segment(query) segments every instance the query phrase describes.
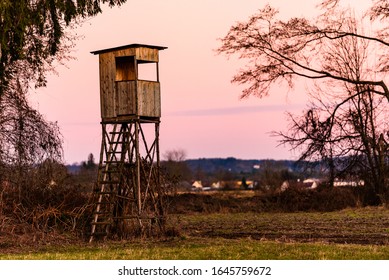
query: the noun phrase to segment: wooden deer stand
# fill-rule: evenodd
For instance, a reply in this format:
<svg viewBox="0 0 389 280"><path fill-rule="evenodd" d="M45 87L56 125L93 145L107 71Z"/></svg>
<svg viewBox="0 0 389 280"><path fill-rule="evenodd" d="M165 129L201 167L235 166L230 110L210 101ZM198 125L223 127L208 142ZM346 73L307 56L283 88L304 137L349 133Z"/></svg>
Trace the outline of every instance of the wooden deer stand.
<svg viewBox="0 0 389 280"><path fill-rule="evenodd" d="M164 217L163 188L160 176L159 138L159 128L161 113L161 102L158 64L159 60L159 52L167 47L136 44L124 46L91 52L99 55L102 140L97 185L94 191L94 210L91 231L90 242L99 237L105 238L109 236L123 238L130 235L152 231L163 228ZM142 76L142 66L150 65L144 70L152 79L145 80Z"/></svg>

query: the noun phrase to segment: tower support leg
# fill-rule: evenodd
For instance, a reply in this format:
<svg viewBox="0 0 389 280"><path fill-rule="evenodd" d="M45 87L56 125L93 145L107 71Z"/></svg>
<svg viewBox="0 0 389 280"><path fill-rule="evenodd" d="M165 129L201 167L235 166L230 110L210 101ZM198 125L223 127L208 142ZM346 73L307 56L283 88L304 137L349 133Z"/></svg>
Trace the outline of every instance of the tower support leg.
<svg viewBox="0 0 389 280"><path fill-rule="evenodd" d="M138 119L131 122L113 123L102 123L102 131L103 135L100 158L98 179L94 194L94 212L91 230L91 240L100 235L123 238L139 233L144 233L147 226L151 233L163 230L164 217L165 213L164 198L165 191L161 181L160 168L159 141L159 121L155 122L154 135L153 139L146 139L144 129L151 123L143 123Z"/></svg>

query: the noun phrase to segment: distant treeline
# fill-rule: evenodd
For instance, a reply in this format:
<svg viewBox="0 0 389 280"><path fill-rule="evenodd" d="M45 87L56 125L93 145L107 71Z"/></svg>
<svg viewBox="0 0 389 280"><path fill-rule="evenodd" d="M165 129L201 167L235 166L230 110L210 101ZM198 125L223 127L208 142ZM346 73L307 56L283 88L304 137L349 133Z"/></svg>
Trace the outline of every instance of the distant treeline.
<svg viewBox="0 0 389 280"><path fill-rule="evenodd" d="M188 166L193 173L197 172L200 170L207 173L213 173L223 171L228 171L232 173L245 174L254 173L262 169L281 170L286 170L297 173L304 172L319 172L323 167L321 163L319 162L310 163L306 162L300 162L292 160L282 160L266 159L258 160L250 159L252 160L239 159L232 157L226 158L210 158L190 159L185 161Z"/></svg>
<svg viewBox="0 0 389 280"><path fill-rule="evenodd" d="M320 177L324 175L325 171L324 163L316 162L302 162L291 160L284 160L264 159L260 160L252 159L249 160L245 159L239 159L232 157L226 158L208 158L190 159L179 162L188 167L184 169L178 169L179 173L188 172L192 174L186 177L190 177L194 176L200 172L205 175L210 175L222 172L227 172L233 174L251 174L260 172L265 170L280 171L284 170L296 174L304 174L307 176L313 176ZM67 165L68 172L72 174L79 174L85 167L85 162L78 164ZM162 166L166 166L165 162L162 162Z"/></svg>

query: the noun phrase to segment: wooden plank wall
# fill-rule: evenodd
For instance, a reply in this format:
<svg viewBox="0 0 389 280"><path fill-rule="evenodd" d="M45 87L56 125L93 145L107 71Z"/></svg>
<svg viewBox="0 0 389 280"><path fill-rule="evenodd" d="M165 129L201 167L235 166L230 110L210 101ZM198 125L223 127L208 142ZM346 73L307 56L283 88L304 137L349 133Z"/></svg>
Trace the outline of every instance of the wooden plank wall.
<svg viewBox="0 0 389 280"><path fill-rule="evenodd" d="M149 48L141 47L136 49L136 54L137 60L142 60L154 62L158 62L159 60L159 53L157 49L151 49Z"/></svg>
<svg viewBox="0 0 389 280"><path fill-rule="evenodd" d="M160 89L160 85L158 82L150 81L138 81L138 116L157 117L161 117Z"/></svg>
<svg viewBox="0 0 389 280"><path fill-rule="evenodd" d="M115 57L113 53L104 53L99 55L100 73L100 92L101 112L101 116L104 120L104 118L111 118L115 117L115 77L116 73L115 62Z"/></svg>
<svg viewBox="0 0 389 280"><path fill-rule="evenodd" d="M100 91L101 113L102 119L109 118L114 118L123 115L133 115L153 117L160 117L161 113L160 94L160 86L158 82L142 81L137 81L137 77L135 60L129 56L134 56L138 60L142 60L154 62L158 62L158 50L142 47L138 48L132 48L99 54L100 74Z"/></svg>
<svg viewBox="0 0 389 280"><path fill-rule="evenodd" d="M120 81L116 82L116 112L117 116L126 115L137 115L137 106L136 81L123 81L119 82Z"/></svg>
<svg viewBox="0 0 389 280"><path fill-rule="evenodd" d="M117 81L116 84L116 112L117 116L130 115L142 116L149 117L161 117L160 94L160 85L158 82L148 81Z"/></svg>

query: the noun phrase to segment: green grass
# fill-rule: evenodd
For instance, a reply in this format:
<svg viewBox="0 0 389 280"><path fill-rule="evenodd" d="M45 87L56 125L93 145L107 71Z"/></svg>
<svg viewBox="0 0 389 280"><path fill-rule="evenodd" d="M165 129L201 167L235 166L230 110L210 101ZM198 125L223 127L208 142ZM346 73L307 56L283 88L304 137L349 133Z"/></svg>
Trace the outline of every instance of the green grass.
<svg viewBox="0 0 389 280"><path fill-rule="evenodd" d="M389 246L365 245L345 245L310 243L283 243L271 241L262 241L247 239L226 240L219 238L215 239L193 238L164 242L109 243L105 244L78 246L72 246L61 248L51 247L47 247L37 252L29 252L18 254L0 254L0 259L25 260L114 260L138 260L136 259L157 260L161 259L168 260L176 259L185 260L189 259L198 260L202 260L221 259L225 260L234 259L246 259L303 260L334 260L351 259L356 260L360 259L367 260L389 259Z"/></svg>

